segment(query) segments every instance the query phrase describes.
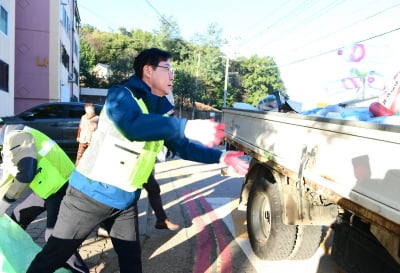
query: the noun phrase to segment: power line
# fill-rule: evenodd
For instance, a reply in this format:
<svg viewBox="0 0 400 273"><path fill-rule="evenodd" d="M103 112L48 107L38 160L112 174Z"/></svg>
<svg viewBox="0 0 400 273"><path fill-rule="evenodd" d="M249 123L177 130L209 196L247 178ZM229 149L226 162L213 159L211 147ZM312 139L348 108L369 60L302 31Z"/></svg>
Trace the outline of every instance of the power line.
<svg viewBox="0 0 400 273"><path fill-rule="evenodd" d="M163 22L167 24L172 28L174 28L174 26L166 19L165 18L151 3L147 0L144 1L156 12Z"/></svg>
<svg viewBox="0 0 400 273"><path fill-rule="evenodd" d="M305 27L312 22L322 17L322 16L335 9L338 11L337 7L345 2L346 4L349 2L343 1L334 1L319 7L315 6L321 2L311 1L314 5L310 7L310 3L306 1L301 2L302 7L308 5L307 12L301 12L303 16L300 15L292 10L282 15L276 20L261 31L251 36L252 37L243 43L238 47L244 47L244 45L261 39L267 35L261 35L269 30L273 30L272 36L267 37L270 42L266 42L266 46L282 50L283 47L287 47L287 45L295 45L294 41L299 41L296 37L300 37L302 41L306 35L311 36L315 34L312 29ZM397 3L371 15L366 16L355 22L354 21L338 29L333 29L328 33L318 37L315 37L311 40L300 45L295 48L287 48L292 52L304 48L309 45L319 42L344 30L344 29L354 27L354 25L367 21L392 9L400 5L399 3ZM371 10L371 6L366 4L360 7L357 7L355 15L363 11ZM354 10L354 5L347 5L347 10L350 11ZM335 26L338 24L330 24L326 22L320 24L327 26ZM311 15L310 11L315 5L314 11ZM304 31L300 32L295 29L304 29ZM295 9L299 7L299 5L295 5ZM336 18L340 23L340 17ZM283 43L284 41L288 41L288 43ZM366 7L363 10L362 7ZM279 22L285 22L282 24ZM276 25L277 27L273 29Z"/></svg>
<svg viewBox="0 0 400 273"><path fill-rule="evenodd" d="M321 53L307 57L282 65L277 66L280 68L298 63L306 61L331 53L336 52L343 47L341 47ZM389 34L400 30L400 27L380 34L375 35L365 39L355 42L355 44L361 43Z"/></svg>
<svg viewBox="0 0 400 273"><path fill-rule="evenodd" d="M114 22L107 17L106 17L99 13L97 13L90 9L84 5L82 5L80 1L78 1L78 5L79 9L83 8L85 10L95 16L96 20L97 20L102 23L107 22L107 25L114 25L117 23L115 22ZM107 27L112 30L114 30L109 26ZM101 18L103 19L99 19L99 17Z"/></svg>
<svg viewBox="0 0 400 273"><path fill-rule="evenodd" d="M291 20L292 24L288 26L286 32L280 32L276 34L277 38L272 37L268 39L274 41L268 44L269 47L274 48L274 45L278 44L283 44L283 41L293 41L298 40L293 37L300 36L307 34L313 34L311 29L305 27L310 24L314 21L320 18L327 13L341 5L345 1L343 0L339 1L334 1L328 4L321 7L315 7L315 11L310 16L307 14L303 14L303 18L297 21ZM296 32L296 29L300 29L304 32ZM290 35L286 35L286 33L290 33ZM293 42L289 44L294 44Z"/></svg>
<svg viewBox="0 0 400 273"><path fill-rule="evenodd" d="M400 6L400 3L399 3L377 12L373 14L363 18L357 21L349 23L349 24L342 27L336 30L335 31L319 37L314 40L309 42L309 43L304 44L300 47L298 47L295 49L293 50L298 50L310 45L311 44L321 41L337 33L346 29L351 26L352 27L363 22L365 22L371 19L388 11L396 7Z"/></svg>
<svg viewBox="0 0 400 273"><path fill-rule="evenodd" d="M254 34L244 42L242 43L240 47L241 47L255 39L258 39L261 35L267 31L272 29L283 22L288 22L287 18L293 18L300 13L305 6L307 6L306 3L311 1L310 0L306 0L304 1L299 3L293 8L275 20L266 27L264 28L260 31ZM282 5L278 11L282 10L286 5L291 3L293 2L289 1Z"/></svg>
<svg viewBox="0 0 400 273"><path fill-rule="evenodd" d="M270 14L266 14L268 15L264 16L255 23L246 28L246 30L245 30L240 34L238 35L241 37L245 34L246 34L251 37L254 37L260 32L257 32L251 35L249 34L249 30L252 31L254 26L260 26L261 24L261 23L265 22L266 19L270 19ZM277 9L275 11L274 15L278 13L286 7L286 5L290 3L291 1L292 0L288 0L284 3L281 3ZM250 41L251 41L252 38L247 39Z"/></svg>

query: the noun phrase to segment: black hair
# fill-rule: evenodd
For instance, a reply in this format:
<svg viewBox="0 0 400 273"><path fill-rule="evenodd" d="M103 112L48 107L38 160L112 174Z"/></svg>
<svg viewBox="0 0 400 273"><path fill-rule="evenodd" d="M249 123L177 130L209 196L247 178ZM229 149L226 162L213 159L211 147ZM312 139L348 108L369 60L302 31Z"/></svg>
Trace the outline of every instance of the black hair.
<svg viewBox="0 0 400 273"><path fill-rule="evenodd" d="M172 54L170 52L166 51L156 48L149 48L151 49L147 49L143 50L135 59L134 64L135 75L142 79L143 75L143 67L146 65L150 65L155 67L158 66L161 61L166 61L172 58Z"/></svg>

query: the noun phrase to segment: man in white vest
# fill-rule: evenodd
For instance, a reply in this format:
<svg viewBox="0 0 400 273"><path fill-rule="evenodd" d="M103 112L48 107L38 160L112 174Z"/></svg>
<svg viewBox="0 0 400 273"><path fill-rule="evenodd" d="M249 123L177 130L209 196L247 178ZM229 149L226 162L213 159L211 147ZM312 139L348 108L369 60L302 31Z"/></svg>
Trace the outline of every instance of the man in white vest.
<svg viewBox="0 0 400 273"><path fill-rule="evenodd" d="M109 228L111 240L118 257L120 273L142 272L140 241L138 235L137 209L136 204L139 198L143 185L148 179L154 167L157 155L164 145L183 159L211 164L221 162L232 167L240 174L247 174L248 163L240 159L242 152L223 152L211 147L220 143L225 136L224 125L210 120L188 120L168 116L168 112L172 109L172 105L165 96L172 90L174 75L172 68L170 53L156 48L142 50L134 62L135 74L119 85L110 88L101 114L100 112L98 127L94 134L91 142L70 179L66 195L62 202L57 222L52 235L42 250L35 258L28 269L27 273L52 273L65 262L99 223L106 222Z"/></svg>

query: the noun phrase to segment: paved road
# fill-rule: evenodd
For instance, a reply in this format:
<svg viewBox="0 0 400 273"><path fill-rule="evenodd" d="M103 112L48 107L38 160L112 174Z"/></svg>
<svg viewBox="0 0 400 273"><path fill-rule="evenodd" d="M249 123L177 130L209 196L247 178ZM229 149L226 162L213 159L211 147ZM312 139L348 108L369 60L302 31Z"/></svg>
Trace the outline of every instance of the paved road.
<svg viewBox="0 0 400 273"><path fill-rule="evenodd" d="M252 273L261 272L284 272L331 273L340 272L335 267L328 254L330 247L330 235L319 251L310 260L300 261L265 262L258 260L252 252L247 238L245 213L237 210L237 206L241 183L241 178L224 177L220 175L220 164L207 165L176 159L162 163L158 163L156 167L156 177L161 185L162 195L164 206L170 219L182 227L179 231L159 230L154 228L155 218L148 204L146 191L143 192L138 205L143 266L144 272L187 273L191 272L198 273L206 272L215 273L242 272ZM91 273L115 273L119 272L116 255L112 247L110 240L98 237L94 231L83 244L79 251L91 269ZM43 245L44 241L43 237L46 214L42 214L27 230L39 245Z"/></svg>
<svg viewBox="0 0 400 273"><path fill-rule="evenodd" d="M220 175L220 165L207 165L181 160L173 160L157 165L157 177L161 184L164 201L171 219L185 227L178 232L167 231L162 235L148 224L146 233L148 236L144 242L144 272L162 272L163 268L167 272L193 272L197 273L208 272L222 273L229 272L264 272L268 273L275 272L333 273L338 272L329 255L332 236L329 229L326 239L316 254L311 259L304 261L292 261L270 262L260 261L252 251L247 237L245 212L237 210L238 200L241 188L242 178L224 177ZM152 216L149 212L149 224L153 224Z"/></svg>

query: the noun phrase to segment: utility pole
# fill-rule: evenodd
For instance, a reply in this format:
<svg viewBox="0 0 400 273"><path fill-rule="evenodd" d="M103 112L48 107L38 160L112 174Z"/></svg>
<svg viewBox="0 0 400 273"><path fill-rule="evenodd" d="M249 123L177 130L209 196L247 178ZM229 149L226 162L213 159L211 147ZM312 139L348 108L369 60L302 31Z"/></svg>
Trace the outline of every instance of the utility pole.
<svg viewBox="0 0 400 273"><path fill-rule="evenodd" d="M195 88L193 96L192 109L192 119L196 118L195 117L195 105L197 93L198 86L199 70L200 62L200 58L201 56L199 52L198 57L197 68L196 73L195 84Z"/></svg>
<svg viewBox="0 0 400 273"><path fill-rule="evenodd" d="M227 54L226 59L225 76L224 90L223 107L226 107L227 95L227 89L229 69L229 57Z"/></svg>
<svg viewBox="0 0 400 273"><path fill-rule="evenodd" d="M226 107L227 99L227 92L229 73L229 65L230 59L232 59L234 58L236 53L234 52L233 48L233 44L234 40L239 40L240 38L241 37L237 37L229 36L231 37L227 38L227 43L225 46L225 51L224 49L226 56L225 55L226 60L225 73L224 93L223 103L223 107Z"/></svg>

